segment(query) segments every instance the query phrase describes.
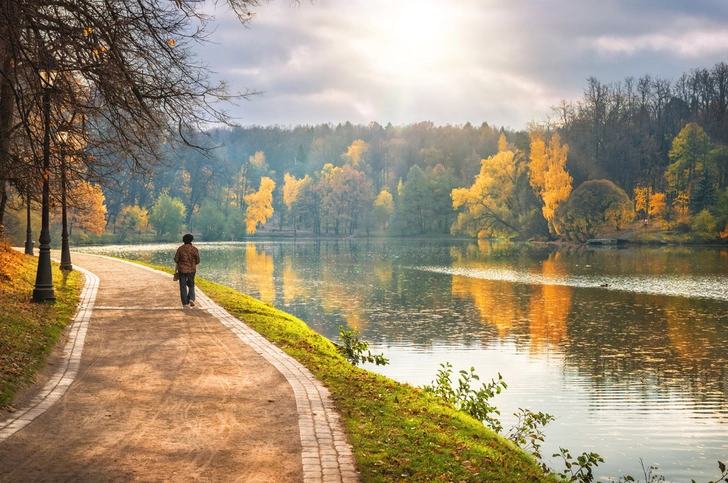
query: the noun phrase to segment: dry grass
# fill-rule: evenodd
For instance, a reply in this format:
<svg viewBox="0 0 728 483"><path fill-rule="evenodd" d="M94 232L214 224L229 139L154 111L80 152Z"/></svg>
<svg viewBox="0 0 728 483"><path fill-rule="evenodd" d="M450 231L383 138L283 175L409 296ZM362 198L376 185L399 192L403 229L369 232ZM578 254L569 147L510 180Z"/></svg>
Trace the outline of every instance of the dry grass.
<svg viewBox="0 0 728 483"><path fill-rule="evenodd" d="M35 283L37 258L21 254L4 246L0 246L0 348L0 408L9 408L18 389L33 382L34 377L57 342L62 331L74 314L82 284L82 275L78 272L72 272L65 278L55 263L53 267L54 286L57 299L54 303L37 303L30 301Z"/></svg>

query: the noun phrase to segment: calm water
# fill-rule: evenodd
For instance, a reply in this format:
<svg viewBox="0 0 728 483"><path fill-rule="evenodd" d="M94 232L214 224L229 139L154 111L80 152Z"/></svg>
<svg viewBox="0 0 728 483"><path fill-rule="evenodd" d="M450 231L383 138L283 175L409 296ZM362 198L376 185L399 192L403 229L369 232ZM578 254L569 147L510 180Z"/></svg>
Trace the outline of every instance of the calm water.
<svg viewBox="0 0 728 483"><path fill-rule="evenodd" d="M515 421L511 415L519 406L550 413L558 419L547 428L546 454L557 452L559 446L568 447L573 454L594 450L607 461L595 471L599 476L641 475L639 460L658 465L662 474L675 481L707 481L718 476L717 460L728 459L728 249L665 248L617 250L578 248L557 249L471 242L374 241L358 240L325 241L307 240L240 243L199 243L202 259L198 274L250 294L298 316L323 335L336 340L339 325L359 328L376 352L384 352L392 364L376 370L395 379L416 385L431 384L440 363L451 362L456 371L474 366L480 377L490 379L500 372L510 387L493 401L501 410L506 429ZM170 266L176 244L135 247L105 247L85 250Z"/></svg>

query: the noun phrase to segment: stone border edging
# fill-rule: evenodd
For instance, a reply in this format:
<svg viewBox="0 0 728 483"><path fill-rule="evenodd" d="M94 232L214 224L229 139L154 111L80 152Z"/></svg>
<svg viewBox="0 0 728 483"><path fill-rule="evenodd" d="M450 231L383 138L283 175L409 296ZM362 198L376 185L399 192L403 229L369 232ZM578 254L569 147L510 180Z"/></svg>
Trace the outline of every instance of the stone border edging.
<svg viewBox="0 0 728 483"><path fill-rule="evenodd" d="M85 283L79 300L79 304L69 331L69 338L64 347L60 360L60 364L56 371L40 392L31 401L28 406L15 412L6 420L0 423L0 442L5 440L29 424L42 414L64 395L77 375L87 331L99 285L99 278L94 274L84 269L76 267L74 268L85 275Z"/></svg>
<svg viewBox="0 0 728 483"><path fill-rule="evenodd" d="M359 483L359 477L356 468L353 453L341 425L340 418L334 406L328 389L301 364L214 302L196 287L197 298L203 303L198 305L199 309L204 309L233 331L241 341L248 345L275 367L286 379L293 389L296 401L302 450L302 456L304 483ZM171 278L170 274L128 261L109 257L105 257L140 268L163 274Z"/></svg>

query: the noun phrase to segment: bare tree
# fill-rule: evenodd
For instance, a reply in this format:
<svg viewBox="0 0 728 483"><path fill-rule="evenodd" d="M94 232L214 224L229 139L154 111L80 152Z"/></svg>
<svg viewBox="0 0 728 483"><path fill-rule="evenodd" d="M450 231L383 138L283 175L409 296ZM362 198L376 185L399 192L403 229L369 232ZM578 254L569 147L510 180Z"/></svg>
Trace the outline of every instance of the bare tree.
<svg viewBox="0 0 728 483"><path fill-rule="evenodd" d="M13 173L22 172L27 158L34 165L37 176L43 136L43 111L41 70L51 68L61 72L51 94L51 127L65 123L71 113L82 118L83 123L72 123L73 134L85 137L87 150L81 175L91 179L101 179L118 170L124 162L135 172L145 172L160 159L160 145L178 142L193 145L188 134L210 123L226 123L229 119L218 103L248 97L252 92L231 93L224 82L212 82L210 69L193 54L193 45L208 40L211 17L203 12L206 2L195 0L18 0L1 0L0 5L0 227L3 220L7 183L12 183L20 191L35 183L16 183ZM259 0L225 0L244 25L252 18L251 8L259 5ZM21 156L20 151L30 151L32 156Z"/></svg>

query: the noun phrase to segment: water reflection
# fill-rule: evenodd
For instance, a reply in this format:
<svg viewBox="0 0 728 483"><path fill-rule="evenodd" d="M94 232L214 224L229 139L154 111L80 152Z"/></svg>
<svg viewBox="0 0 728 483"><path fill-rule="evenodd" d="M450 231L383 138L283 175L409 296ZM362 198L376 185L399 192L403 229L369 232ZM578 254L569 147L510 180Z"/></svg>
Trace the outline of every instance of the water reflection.
<svg viewBox="0 0 728 483"><path fill-rule="evenodd" d="M254 244L250 244L245 247L245 255L244 278L250 290L258 294L258 298L264 302L274 304L276 300L276 293L274 279L274 268L275 268L273 256L267 254L265 249L259 250Z"/></svg>
<svg viewBox="0 0 728 483"><path fill-rule="evenodd" d="M440 362L451 361L456 369L474 366L483 378L502 372L510 387L497 401L506 421L519 405L549 412L560 417L548 430L547 444L568 447L574 452L597 451L608 461L600 474L616 476L622 468L635 475L639 471L638 456L657 464L668 477L685 481L715 475L715 460L728 457L725 429L728 418L728 377L726 349L728 334L728 251L719 249L672 248L616 250L524 246L478 242L368 241L364 240L200 244L203 261L200 275L230 286L293 313L325 336L336 340L338 324L356 328L392 361L391 367L371 368L416 385L431 383ZM170 266L175 245L149 247L117 247L91 250Z"/></svg>

